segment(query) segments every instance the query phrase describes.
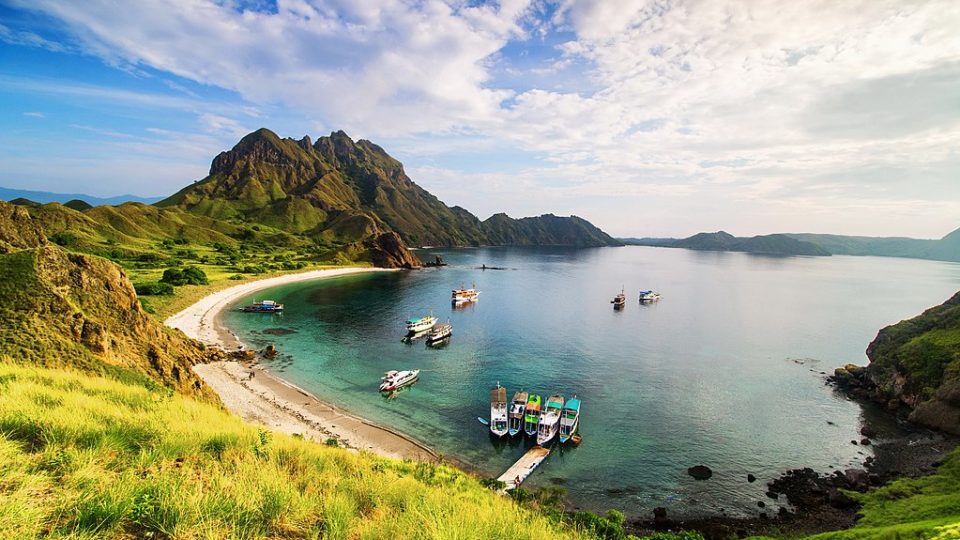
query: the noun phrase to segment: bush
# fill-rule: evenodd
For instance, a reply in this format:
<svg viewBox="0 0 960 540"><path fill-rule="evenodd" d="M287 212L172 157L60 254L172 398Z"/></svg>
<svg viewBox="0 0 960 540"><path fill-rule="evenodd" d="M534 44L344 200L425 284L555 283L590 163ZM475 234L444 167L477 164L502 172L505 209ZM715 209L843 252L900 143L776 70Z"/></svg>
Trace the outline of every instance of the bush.
<svg viewBox="0 0 960 540"><path fill-rule="evenodd" d="M155 283L146 283L134 284L134 287L137 294L143 296L168 296L174 294L174 287L172 284L164 282L157 282Z"/></svg>
<svg viewBox="0 0 960 540"><path fill-rule="evenodd" d="M50 241L58 245L66 247L76 245L79 239L73 234L65 232L59 232L49 237Z"/></svg>
<svg viewBox="0 0 960 540"><path fill-rule="evenodd" d="M190 284L197 285L205 285L210 282L203 270L195 266L189 266L182 268L169 268L165 270L160 281L171 285L178 286Z"/></svg>

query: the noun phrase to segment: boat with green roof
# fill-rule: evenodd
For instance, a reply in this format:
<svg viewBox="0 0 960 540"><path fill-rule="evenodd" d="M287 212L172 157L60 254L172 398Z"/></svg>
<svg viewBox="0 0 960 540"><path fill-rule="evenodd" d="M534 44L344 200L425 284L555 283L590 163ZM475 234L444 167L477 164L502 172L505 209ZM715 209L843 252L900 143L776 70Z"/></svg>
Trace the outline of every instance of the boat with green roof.
<svg viewBox="0 0 960 540"><path fill-rule="evenodd" d="M406 321L406 326L408 333L412 335L421 333L433 328L438 321L438 318L431 315L418 318L412 318Z"/></svg>
<svg viewBox="0 0 960 540"><path fill-rule="evenodd" d="M559 439L562 444L568 441L576 432L578 428L580 411L580 400L576 396L566 401L563 407L560 419Z"/></svg>
<svg viewBox="0 0 960 540"><path fill-rule="evenodd" d="M561 395L553 394L547 400L540 421L537 432L537 444L540 446L545 446L551 442L558 434L560 417L564 404L564 399Z"/></svg>
<svg viewBox="0 0 960 540"><path fill-rule="evenodd" d="M535 437L537 433L537 429L540 421L541 403L541 397L536 394L532 394L527 402L524 419L524 431L528 436Z"/></svg>

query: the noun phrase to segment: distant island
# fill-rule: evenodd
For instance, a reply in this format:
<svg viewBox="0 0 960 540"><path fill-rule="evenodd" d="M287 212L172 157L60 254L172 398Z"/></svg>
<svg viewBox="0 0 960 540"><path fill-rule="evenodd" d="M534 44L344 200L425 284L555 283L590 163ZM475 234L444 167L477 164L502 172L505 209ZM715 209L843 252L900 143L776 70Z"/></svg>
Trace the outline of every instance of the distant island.
<svg viewBox="0 0 960 540"><path fill-rule="evenodd" d="M707 251L728 251L775 255L794 255L817 256L842 255L898 257L960 262L960 228L937 240L896 237L870 237L804 233L792 233L774 234L749 237L736 237L724 231L697 234L687 238L619 238L625 245L682 248Z"/></svg>

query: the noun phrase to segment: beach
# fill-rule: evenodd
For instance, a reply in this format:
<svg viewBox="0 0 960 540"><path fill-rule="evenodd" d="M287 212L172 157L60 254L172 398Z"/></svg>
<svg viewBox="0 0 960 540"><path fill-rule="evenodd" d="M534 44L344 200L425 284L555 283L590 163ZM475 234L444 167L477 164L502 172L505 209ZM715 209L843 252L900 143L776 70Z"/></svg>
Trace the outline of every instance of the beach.
<svg viewBox="0 0 960 540"><path fill-rule="evenodd" d="M338 445L351 449L367 451L389 458L435 461L439 457L431 449L407 436L348 413L273 375L257 364L228 361L194 366L194 370L218 395L226 408L246 421L262 425L274 431L298 435L319 442L335 439ZM263 289L291 283L328 278L356 273L389 271L375 268L337 268L311 271L274 277L241 284L211 294L164 321L167 326L181 330L188 336L209 345L232 351L245 345L222 323L221 312L238 299Z"/></svg>

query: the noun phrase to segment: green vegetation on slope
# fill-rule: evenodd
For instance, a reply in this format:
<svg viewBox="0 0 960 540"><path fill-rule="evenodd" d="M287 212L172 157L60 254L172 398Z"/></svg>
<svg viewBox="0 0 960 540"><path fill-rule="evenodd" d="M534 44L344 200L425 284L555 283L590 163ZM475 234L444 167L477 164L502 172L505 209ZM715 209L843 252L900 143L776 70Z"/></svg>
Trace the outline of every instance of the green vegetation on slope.
<svg viewBox="0 0 960 540"><path fill-rule="evenodd" d="M850 495L863 504L860 513L862 517L852 529L821 534L811 538L818 540L905 540L913 538L933 540L944 540L960 538L960 450L956 450L945 461L934 475L915 479L901 479L863 494L850 492Z"/></svg>
<svg viewBox="0 0 960 540"><path fill-rule="evenodd" d="M775 234L750 237L736 237L724 231L712 233L699 233L690 237L682 239L657 238L625 239L626 244L660 247L671 247L707 251L731 251L773 255L792 255L829 256L830 252L815 244L793 238L789 235Z"/></svg>
<svg viewBox="0 0 960 540"><path fill-rule="evenodd" d="M150 533L162 538L344 538L531 539L579 537L574 531L493 494L472 477L448 466L383 459L262 431L214 407L170 392L59 370L0 363L0 527L1 538L141 538Z"/></svg>

